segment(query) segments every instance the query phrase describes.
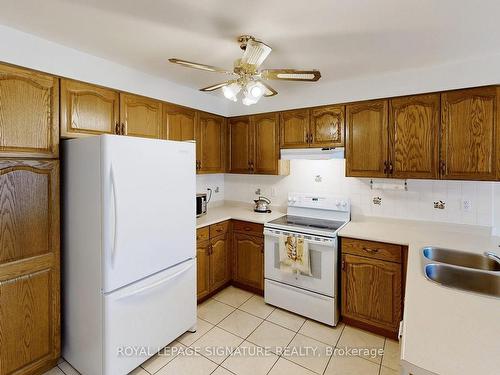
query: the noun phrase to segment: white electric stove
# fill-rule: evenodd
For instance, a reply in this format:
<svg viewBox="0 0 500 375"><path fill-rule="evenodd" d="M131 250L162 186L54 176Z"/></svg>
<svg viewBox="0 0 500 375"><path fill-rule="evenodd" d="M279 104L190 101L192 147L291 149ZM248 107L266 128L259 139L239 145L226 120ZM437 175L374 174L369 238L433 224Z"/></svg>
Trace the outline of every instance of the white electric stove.
<svg viewBox="0 0 500 375"><path fill-rule="evenodd" d="M336 325L339 319L337 294L338 286L338 246L337 231L350 220L350 199L324 194L290 193L288 199L288 206L287 215L264 224L265 246L265 302L329 325ZM308 243L312 276L280 269L279 242L283 236L291 236L303 238Z"/></svg>

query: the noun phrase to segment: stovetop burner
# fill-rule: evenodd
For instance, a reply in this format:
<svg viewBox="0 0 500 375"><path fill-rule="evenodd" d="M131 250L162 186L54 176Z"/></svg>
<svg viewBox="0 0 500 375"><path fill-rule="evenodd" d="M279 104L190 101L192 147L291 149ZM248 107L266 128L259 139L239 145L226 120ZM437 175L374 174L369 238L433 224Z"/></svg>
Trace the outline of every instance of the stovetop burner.
<svg viewBox="0 0 500 375"><path fill-rule="evenodd" d="M331 231L335 231L339 229L346 222L340 221L311 218L299 216L286 215L271 221L268 223L271 224L284 225L296 228L306 228L326 230Z"/></svg>

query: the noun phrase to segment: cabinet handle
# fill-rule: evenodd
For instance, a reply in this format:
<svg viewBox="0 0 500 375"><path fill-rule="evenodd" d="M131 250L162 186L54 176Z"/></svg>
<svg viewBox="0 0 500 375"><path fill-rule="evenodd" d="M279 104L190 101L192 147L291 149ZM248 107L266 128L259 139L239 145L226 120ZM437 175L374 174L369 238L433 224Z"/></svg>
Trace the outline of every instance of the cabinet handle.
<svg viewBox="0 0 500 375"><path fill-rule="evenodd" d="M392 174L393 174L393 164L391 160L389 163L389 173Z"/></svg>
<svg viewBox="0 0 500 375"><path fill-rule="evenodd" d="M121 125L121 135L125 135L125 126L123 122Z"/></svg>
<svg viewBox="0 0 500 375"><path fill-rule="evenodd" d="M388 161L386 161L388 160L384 161L384 168L383 172L384 174L388 174Z"/></svg>
<svg viewBox="0 0 500 375"><path fill-rule="evenodd" d="M375 248L371 248L363 247L362 249L366 252L372 254L374 254L378 253L379 249Z"/></svg>
<svg viewBox="0 0 500 375"><path fill-rule="evenodd" d="M342 271L345 271L345 260L342 260L342 267L341 265Z"/></svg>
<svg viewBox="0 0 500 375"><path fill-rule="evenodd" d="M446 174L446 164L444 160L440 160L440 171L442 175Z"/></svg>
<svg viewBox="0 0 500 375"><path fill-rule="evenodd" d="M309 143L313 143L313 134L311 133L309 133Z"/></svg>
<svg viewBox="0 0 500 375"><path fill-rule="evenodd" d="M115 125L115 134L119 135L120 133L120 126L119 122L116 122Z"/></svg>

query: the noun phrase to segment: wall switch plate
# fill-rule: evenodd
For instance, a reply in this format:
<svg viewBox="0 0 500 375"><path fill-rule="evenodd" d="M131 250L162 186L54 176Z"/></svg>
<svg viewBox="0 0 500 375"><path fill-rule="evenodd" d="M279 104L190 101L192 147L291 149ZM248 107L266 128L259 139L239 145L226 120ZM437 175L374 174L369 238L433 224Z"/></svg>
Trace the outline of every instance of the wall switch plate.
<svg viewBox="0 0 500 375"><path fill-rule="evenodd" d="M472 202L470 200L466 199L465 198L462 202L462 207L463 211L468 212L470 212L472 209Z"/></svg>

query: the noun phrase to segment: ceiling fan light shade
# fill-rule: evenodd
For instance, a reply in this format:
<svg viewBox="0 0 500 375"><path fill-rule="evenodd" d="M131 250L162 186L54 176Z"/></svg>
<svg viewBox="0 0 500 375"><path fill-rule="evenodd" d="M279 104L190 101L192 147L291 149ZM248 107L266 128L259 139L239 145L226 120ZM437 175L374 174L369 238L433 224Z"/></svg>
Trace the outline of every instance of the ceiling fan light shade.
<svg viewBox="0 0 500 375"><path fill-rule="evenodd" d="M241 61L245 63L254 65L258 68L260 66L272 51L271 47L262 42L253 40L248 40L245 51Z"/></svg>
<svg viewBox="0 0 500 375"><path fill-rule="evenodd" d="M266 91L266 87L260 82L250 82L245 88L244 92L244 96L241 102L245 105L251 105L257 103L264 94Z"/></svg>
<svg viewBox="0 0 500 375"><path fill-rule="evenodd" d="M236 83L231 84L222 88L223 92L223 94L226 98L235 102L237 101L237 94L241 91L241 87L240 85Z"/></svg>

